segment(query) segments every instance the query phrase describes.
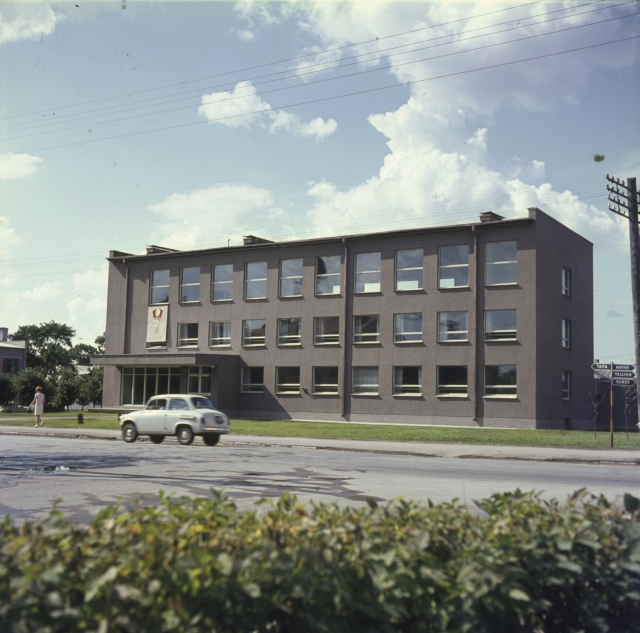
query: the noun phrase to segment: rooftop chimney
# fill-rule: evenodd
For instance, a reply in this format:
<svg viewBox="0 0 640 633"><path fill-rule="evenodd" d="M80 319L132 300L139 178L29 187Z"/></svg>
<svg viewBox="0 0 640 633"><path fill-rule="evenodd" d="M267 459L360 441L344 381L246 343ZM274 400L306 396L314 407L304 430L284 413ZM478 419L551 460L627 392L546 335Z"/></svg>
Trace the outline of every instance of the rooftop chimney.
<svg viewBox="0 0 640 633"><path fill-rule="evenodd" d="M6 342L8 339L8 328L2 327L0 327L0 342Z"/></svg>
<svg viewBox="0 0 640 633"><path fill-rule="evenodd" d="M248 245L266 243L273 243L273 241L255 236L251 235L243 236L243 245Z"/></svg>
<svg viewBox="0 0 640 633"><path fill-rule="evenodd" d="M179 252L177 250L165 247L154 245L146 245L146 255L152 254L169 253Z"/></svg>
<svg viewBox="0 0 640 633"><path fill-rule="evenodd" d="M488 211L480 214L480 219L481 223L485 223L489 222L500 221L504 219L504 216L499 215L491 211Z"/></svg>

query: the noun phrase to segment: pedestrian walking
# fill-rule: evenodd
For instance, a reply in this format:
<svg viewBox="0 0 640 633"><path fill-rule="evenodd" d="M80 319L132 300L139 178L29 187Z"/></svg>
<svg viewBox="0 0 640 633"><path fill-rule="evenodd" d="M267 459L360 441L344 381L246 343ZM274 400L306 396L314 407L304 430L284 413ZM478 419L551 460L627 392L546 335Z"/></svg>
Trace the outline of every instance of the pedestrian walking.
<svg viewBox="0 0 640 633"><path fill-rule="evenodd" d="M40 417L43 415L44 405L46 398L42 392L42 388L38 386L35 394L34 399L30 405L30 409L33 405L36 418L36 422L35 427L38 427L38 425L43 426L43 422Z"/></svg>

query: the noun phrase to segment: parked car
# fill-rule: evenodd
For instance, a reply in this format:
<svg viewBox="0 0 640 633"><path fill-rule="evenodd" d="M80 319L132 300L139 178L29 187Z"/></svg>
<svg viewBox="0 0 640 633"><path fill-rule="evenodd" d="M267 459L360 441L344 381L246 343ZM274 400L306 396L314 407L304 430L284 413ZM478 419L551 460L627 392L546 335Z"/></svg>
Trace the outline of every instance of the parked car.
<svg viewBox="0 0 640 633"><path fill-rule="evenodd" d="M27 413L31 412L31 408L17 404L9 404L0 408L0 413Z"/></svg>
<svg viewBox="0 0 640 633"><path fill-rule="evenodd" d="M119 414L119 421L124 441L130 443L135 442L140 435L148 435L153 443L159 444L163 442L166 436L177 436L179 442L184 445L191 444L195 436L201 436L207 446L216 446L222 434L230 433L228 416L217 410L209 398L197 395L175 394L169 394L152 397L143 409Z"/></svg>

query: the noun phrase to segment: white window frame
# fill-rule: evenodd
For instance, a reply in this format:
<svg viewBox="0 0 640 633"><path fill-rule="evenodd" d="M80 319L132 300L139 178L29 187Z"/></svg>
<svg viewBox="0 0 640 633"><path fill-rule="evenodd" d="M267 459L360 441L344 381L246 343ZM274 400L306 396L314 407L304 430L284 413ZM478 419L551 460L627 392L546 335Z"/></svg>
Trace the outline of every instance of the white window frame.
<svg viewBox="0 0 640 633"><path fill-rule="evenodd" d="M200 284L201 270L199 266L194 266L192 267L185 267L180 269L180 303L184 304L191 303L198 303L200 300ZM183 299L183 291L185 288L196 287L197 285L198 291L198 295L197 299L187 300ZM184 273L188 270L198 270L198 282L188 282L188 283L184 281Z"/></svg>
<svg viewBox="0 0 640 633"><path fill-rule="evenodd" d="M567 297L571 297L571 270L565 267L562 267L562 283L561 287L562 291L562 295Z"/></svg>
<svg viewBox="0 0 640 633"><path fill-rule="evenodd" d="M209 347L231 347L231 321L211 321L209 324ZM213 330L215 325L220 324L225 325L228 332L228 336L213 336Z"/></svg>
<svg viewBox="0 0 640 633"><path fill-rule="evenodd" d="M356 366L352 368L352 395L373 395L377 396L379 391L379 366ZM365 370L373 372L375 369L376 377L376 383L360 382L360 378L356 379L356 376L360 370Z"/></svg>
<svg viewBox="0 0 640 633"><path fill-rule="evenodd" d="M395 252L395 292L409 292L422 290L424 285L424 253L423 248L416 248L412 249L400 249ZM421 272L419 286L415 288L399 288L399 283L403 283L398 281L398 272L413 271L418 270ZM418 267L415 266L411 267L400 268L398 264L398 257L399 253L408 252L412 252L414 251L420 253L420 257L421 265Z"/></svg>
<svg viewBox="0 0 640 633"><path fill-rule="evenodd" d="M498 310L485 310L484 337L484 341L513 341L517 340L517 309L500 309ZM516 325L516 329L510 330L488 330L488 320L489 314L495 312L511 312L515 313ZM491 336L491 334L497 334L500 336Z"/></svg>
<svg viewBox="0 0 640 633"><path fill-rule="evenodd" d="M262 394L264 391L264 366L248 366L241 368L241 393L247 393ZM262 380L260 383L251 381L251 374L252 370L258 370L258 369L262 370Z"/></svg>
<svg viewBox="0 0 640 633"><path fill-rule="evenodd" d="M254 262L245 262L245 278L244 297L245 301L262 300L267 298L267 287L268 265L266 261L258 261ZM251 284L264 284L264 294L259 296L249 297L249 293L248 290ZM264 277L249 277L249 271L252 266L263 265L264 265Z"/></svg>
<svg viewBox="0 0 640 633"><path fill-rule="evenodd" d="M301 318L297 317L291 317L293 318L282 319L278 319L277 324L277 346L297 346L301 345ZM284 334L286 335L281 334L281 324L290 322L293 321L298 321L298 335Z"/></svg>
<svg viewBox="0 0 640 633"><path fill-rule="evenodd" d="M212 376L212 368L203 366L191 366L188 368L187 383L187 393L192 394L197 394L211 396ZM198 390L195 391L191 389L192 378L197 381ZM209 386L209 390L203 389L203 388L208 380Z"/></svg>
<svg viewBox="0 0 640 633"><path fill-rule="evenodd" d="M517 284L517 240L501 240L499 241L494 241L485 243L485 286L489 286L493 287L498 286L513 286ZM490 246L494 244L505 244L508 243L513 243L516 247L516 260L511 260L489 261L488 251ZM513 265L515 268L515 280L506 282L496 283L488 283L490 266L504 266L506 265Z"/></svg>
<svg viewBox="0 0 640 633"><path fill-rule="evenodd" d="M353 344L376 344L380 343L380 315L354 315L353 320ZM377 325L377 331L373 333L366 333L360 332L358 335L356 323L358 319L365 319L368 318L375 318ZM360 336L360 340L356 339Z"/></svg>
<svg viewBox="0 0 640 633"><path fill-rule="evenodd" d="M122 369L120 393L120 403L125 406L132 405L144 405L153 397L167 393L174 393L180 391L180 367L157 366L153 367L137 367L127 366ZM140 377L142 382L143 402L134 402L136 376ZM126 376L131 376L130 395L130 402L125 403L125 388ZM150 395L147 394L148 378L151 374L155 376L155 386L154 393ZM167 388L160 393L159 384L161 374L166 377ZM172 388L176 385L177 389Z"/></svg>
<svg viewBox="0 0 640 633"><path fill-rule="evenodd" d="M212 276L211 301L216 303L220 302L231 301L233 300L233 264L218 264L212 266ZM216 286L223 286L225 285L229 285L231 289L231 295L229 298L219 299L215 299ZM216 281L216 269L221 268L228 268L229 266L231 269L231 279L223 281Z"/></svg>
<svg viewBox="0 0 640 633"><path fill-rule="evenodd" d="M562 317L562 347L565 349L571 349L571 343L572 333L571 320Z"/></svg>
<svg viewBox="0 0 640 633"><path fill-rule="evenodd" d="M276 394L299 394L301 389L300 382L300 366L280 366L276 368ZM298 370L298 383L292 382L286 383L281 381L281 371L288 370L294 370Z"/></svg>
<svg viewBox="0 0 640 633"><path fill-rule="evenodd" d="M571 370L562 370L562 400L567 401L572 401L572 374ZM567 386L565 388L565 381ZM565 380L566 376L566 382Z"/></svg>
<svg viewBox="0 0 640 633"><path fill-rule="evenodd" d="M437 397L468 397L468 365L440 365L436 367L436 382L437 380L436 393ZM465 368L467 372L467 380L465 384L457 383L443 383L441 377L441 369L453 367Z"/></svg>
<svg viewBox="0 0 640 633"><path fill-rule="evenodd" d="M393 366L393 396L403 395L420 396L422 395L422 366ZM402 375L405 369L418 369L418 384L416 385L405 383Z"/></svg>
<svg viewBox="0 0 640 633"><path fill-rule="evenodd" d="M423 340L423 317L422 313L399 313L394 315L394 343L398 343L402 344L409 343L421 343ZM407 315L420 316L420 327L419 331L411 331L399 332L398 325L400 320L399 317L409 316ZM404 339L400 337L412 336L416 338Z"/></svg>
<svg viewBox="0 0 640 633"><path fill-rule="evenodd" d="M314 294L318 296L339 295L341 292L341 274L340 270L341 266L341 255L328 255L326 256L317 256L315 266L315 281ZM320 260L334 259L334 258L338 260L339 266L339 271L336 273L318 273L318 264ZM333 283L331 287L333 288L333 292L319 292L318 281L319 279L328 280L337 276L338 284Z"/></svg>
<svg viewBox="0 0 640 633"><path fill-rule="evenodd" d="M292 259L281 260L279 269L280 273L279 278L279 298L297 297L302 297L303 275L303 258L294 258ZM300 275L283 276L283 265L287 262L297 262L300 261ZM282 289L283 285L283 282L288 280L295 280L296 288L300 290L291 294L284 294Z"/></svg>
<svg viewBox="0 0 640 633"><path fill-rule="evenodd" d="M517 365L485 365L484 372L484 398L517 398ZM499 383L495 384L487 384L487 369L490 367L513 367L516 371L516 384L510 384L506 383L502 384ZM488 393L489 390L509 390L503 393Z"/></svg>
<svg viewBox="0 0 640 633"><path fill-rule="evenodd" d="M149 305L166 305L169 303L170 281L170 273L169 269L159 269L150 271L149 292ZM160 302L153 302L153 293L156 288L158 289L163 288L167 288L167 300ZM166 272L168 277L168 284L154 284L154 279L155 273Z"/></svg>
<svg viewBox="0 0 640 633"><path fill-rule="evenodd" d="M313 374L312 393L316 395L337 395L339 392L339 366L313 366ZM318 382L317 374L317 370L322 370L325 369L330 369L335 370L336 378L336 383L322 383Z"/></svg>
<svg viewBox="0 0 640 633"><path fill-rule="evenodd" d="M265 346L266 344L266 319L248 319L242 321L242 347L252 347ZM262 336L246 336L246 330L247 324L252 322L262 322L265 330L265 334ZM260 329L258 328L252 327L249 329Z"/></svg>
<svg viewBox="0 0 640 633"><path fill-rule="evenodd" d="M339 344L340 340L339 320L340 316L330 316L326 317L314 317L314 345L334 345ZM318 334L318 321L326 319L337 319L338 330L334 335L333 333L327 334ZM324 339L322 341L320 337Z"/></svg>
<svg viewBox="0 0 640 633"><path fill-rule="evenodd" d="M452 289L467 288L469 287L469 244L449 244L445 245L439 246L438 251L438 288L442 290ZM452 264L442 265L442 250L449 248L458 248L461 247L466 247L467 251L467 264ZM467 275L467 283L464 285L454 285L450 286L446 285L442 285L443 275L442 276L443 271L449 270L455 268L466 269Z"/></svg>
<svg viewBox="0 0 640 633"><path fill-rule="evenodd" d="M381 286L381 252L367 252L365 253L359 253L355 254L354 275L354 294L362 294L379 293ZM359 270L358 260L367 255L377 255L379 260L378 270L372 269ZM359 278L365 275L373 275L377 274L377 282L368 285L377 285L377 289L359 290L358 289ZM362 283L364 287L366 284Z"/></svg>
<svg viewBox="0 0 640 633"><path fill-rule="evenodd" d="M178 325L177 347L183 348L188 347L198 347L199 336L199 322L179 322ZM181 330L183 326L192 326L195 325L197 329L198 333L197 337L183 337Z"/></svg>
<svg viewBox="0 0 640 633"><path fill-rule="evenodd" d="M438 312L438 342L452 343L463 342L468 342L469 338L468 333L468 311L447 311L447 312ZM464 314L467 322L467 330L456 330L442 329L443 324L447 324L452 319L443 316L451 314Z"/></svg>

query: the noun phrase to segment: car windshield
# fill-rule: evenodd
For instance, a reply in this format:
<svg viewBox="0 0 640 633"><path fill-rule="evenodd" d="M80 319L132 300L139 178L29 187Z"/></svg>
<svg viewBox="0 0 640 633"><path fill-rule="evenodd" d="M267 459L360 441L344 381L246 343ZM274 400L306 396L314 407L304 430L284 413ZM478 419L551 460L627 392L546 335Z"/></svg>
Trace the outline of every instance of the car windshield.
<svg viewBox="0 0 640 633"><path fill-rule="evenodd" d="M192 397L192 401L196 409L215 409L214 405L210 399L203 397Z"/></svg>

